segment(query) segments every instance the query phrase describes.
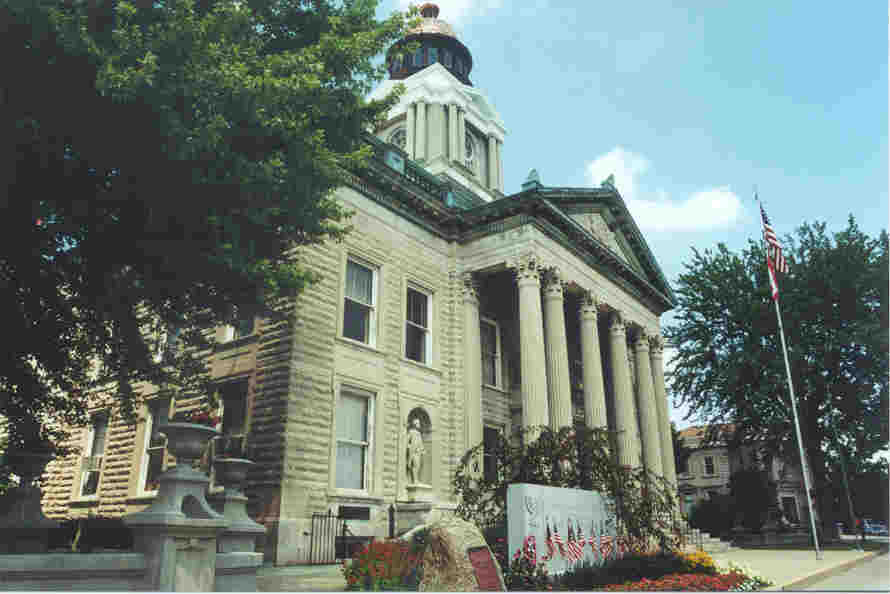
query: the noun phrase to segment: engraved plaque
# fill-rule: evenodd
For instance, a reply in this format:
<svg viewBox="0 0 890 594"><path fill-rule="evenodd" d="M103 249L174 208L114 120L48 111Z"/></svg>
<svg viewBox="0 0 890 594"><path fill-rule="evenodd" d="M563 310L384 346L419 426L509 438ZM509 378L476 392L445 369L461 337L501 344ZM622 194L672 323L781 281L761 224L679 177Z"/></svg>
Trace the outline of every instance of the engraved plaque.
<svg viewBox="0 0 890 594"><path fill-rule="evenodd" d="M501 582L494 560L488 547L484 546L468 548L467 552L475 574L480 591L506 591Z"/></svg>

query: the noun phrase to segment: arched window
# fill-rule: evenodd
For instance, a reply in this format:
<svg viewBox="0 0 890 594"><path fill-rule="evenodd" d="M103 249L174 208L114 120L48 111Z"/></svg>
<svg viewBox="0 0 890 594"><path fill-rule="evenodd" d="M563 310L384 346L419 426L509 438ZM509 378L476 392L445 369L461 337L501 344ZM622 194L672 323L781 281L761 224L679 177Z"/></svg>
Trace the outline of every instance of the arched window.
<svg viewBox="0 0 890 594"><path fill-rule="evenodd" d="M400 126L390 133L387 141L403 150L407 149L406 148L406 130L404 126Z"/></svg>
<svg viewBox="0 0 890 594"><path fill-rule="evenodd" d="M478 163L476 142L471 133L467 132L465 136L465 151L464 156L465 166L475 173L477 172L477 163Z"/></svg>

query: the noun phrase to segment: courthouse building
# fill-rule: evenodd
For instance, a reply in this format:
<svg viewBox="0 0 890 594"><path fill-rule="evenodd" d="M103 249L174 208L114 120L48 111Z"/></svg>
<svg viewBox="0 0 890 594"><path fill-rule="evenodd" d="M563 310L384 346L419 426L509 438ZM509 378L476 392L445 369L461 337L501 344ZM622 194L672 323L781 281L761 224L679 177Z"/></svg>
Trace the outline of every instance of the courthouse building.
<svg viewBox="0 0 890 594"><path fill-rule="evenodd" d="M367 169L352 173L335 197L354 212L354 231L341 241L301 249L299 258L322 279L294 301L285 304L287 321L247 320L239 328L220 328L209 365L219 386L223 433L248 445L257 464L247 479L251 514L269 529L264 548L267 558L280 564L307 561L312 514L328 511L350 517L349 529L356 534L386 534L389 506L396 510L400 527L455 509L451 478L467 448L520 426L583 424L620 430L614 452L622 464L646 467L672 481L676 480L663 372L660 316L675 304L671 289L620 195L609 179L596 188L546 186L532 172L519 193L505 196L501 151L507 138L505 125L487 97L470 80L474 59L434 5L423 6L421 24L399 43L417 42L417 49L404 60L390 52L390 77L375 93L378 97L400 82L407 88L384 125L367 138L375 153ZM43 504L49 516L120 515L143 508L156 494L158 474L172 461L154 428L173 412L196 402L142 385L145 401L137 425L127 425L97 399L92 424L72 438L83 449L77 456L51 463ZM415 465L409 475L407 442L415 425L421 434L411 436Z"/></svg>

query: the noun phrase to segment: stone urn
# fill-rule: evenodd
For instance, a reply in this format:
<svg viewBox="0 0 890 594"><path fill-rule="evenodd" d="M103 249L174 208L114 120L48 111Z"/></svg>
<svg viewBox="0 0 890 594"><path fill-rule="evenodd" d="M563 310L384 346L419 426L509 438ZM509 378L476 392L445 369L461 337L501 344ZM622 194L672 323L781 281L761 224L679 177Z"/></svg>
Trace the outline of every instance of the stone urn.
<svg viewBox="0 0 890 594"><path fill-rule="evenodd" d="M218 436L219 432L215 429L204 425L184 422L171 422L159 425L158 432L167 437L167 448L176 459L178 465L191 466L194 462L202 457L211 438Z"/></svg>
<svg viewBox="0 0 890 594"><path fill-rule="evenodd" d="M243 458L221 457L214 459L214 467L216 475L216 481L228 491L240 492L246 478L249 468L255 465L253 461Z"/></svg>

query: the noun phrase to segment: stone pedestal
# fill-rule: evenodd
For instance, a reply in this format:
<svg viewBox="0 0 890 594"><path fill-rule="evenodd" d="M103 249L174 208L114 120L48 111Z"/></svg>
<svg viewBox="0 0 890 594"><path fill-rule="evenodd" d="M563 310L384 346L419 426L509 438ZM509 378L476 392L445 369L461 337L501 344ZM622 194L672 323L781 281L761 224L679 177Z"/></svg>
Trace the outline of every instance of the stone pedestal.
<svg viewBox="0 0 890 594"><path fill-rule="evenodd" d="M41 502L42 492L36 479L42 474L52 455L44 454L13 453L8 456L8 464L16 475L20 476L20 485L9 489L0 500L0 553L47 553L48 547L49 531L60 525L43 514Z"/></svg>
<svg viewBox="0 0 890 594"><path fill-rule="evenodd" d="M416 483L418 484L410 484L406 485L406 489L407 497L409 502L427 502L432 501L433 489L431 485L422 484Z"/></svg>
<svg viewBox="0 0 890 594"><path fill-rule="evenodd" d="M224 487L224 492L209 497L215 508L220 510L224 518L229 522L229 526L219 536L217 549L220 553L241 552L254 552L256 547L256 541L258 537L265 535L265 527L255 522L248 516L246 508L249 499L240 490L249 467L255 465L251 460L236 458L218 458L214 463L217 479Z"/></svg>
<svg viewBox="0 0 890 594"><path fill-rule="evenodd" d="M431 502L413 502L409 503L399 503L396 507L396 534L402 534L429 521L433 506Z"/></svg>
<svg viewBox="0 0 890 594"><path fill-rule="evenodd" d="M192 468L192 463L202 455L210 438L219 432L207 427L186 423L171 423L158 428L168 439L168 449L177 459L178 464L160 476L158 494L152 505L143 511L124 516L123 521L133 530L135 550L145 555L147 568L146 585L150 590L206 592L214 590L218 534L230 524L223 516L212 509L204 497L210 478L205 474Z"/></svg>

